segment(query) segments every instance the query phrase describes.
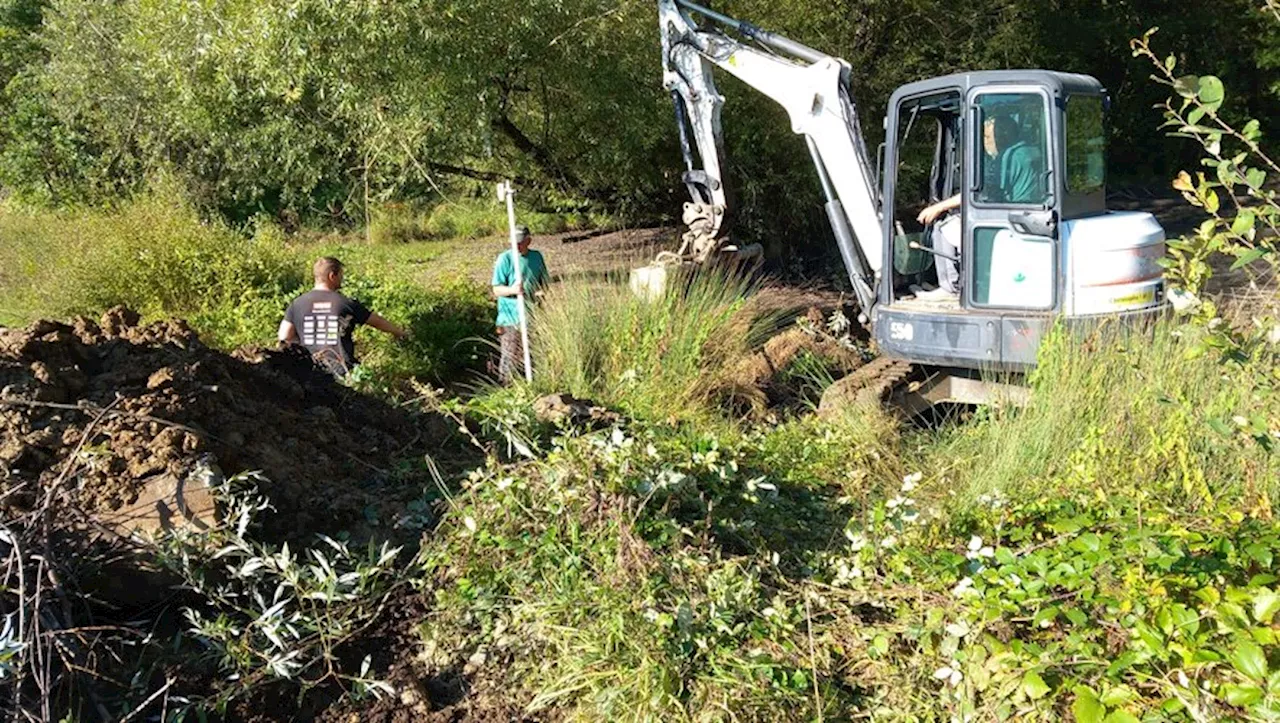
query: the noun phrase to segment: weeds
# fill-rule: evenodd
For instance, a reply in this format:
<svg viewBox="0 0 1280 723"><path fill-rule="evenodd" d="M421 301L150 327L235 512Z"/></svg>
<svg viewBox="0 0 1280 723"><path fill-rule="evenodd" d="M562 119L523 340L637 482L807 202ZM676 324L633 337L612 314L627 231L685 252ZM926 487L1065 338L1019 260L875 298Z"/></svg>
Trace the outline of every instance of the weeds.
<svg viewBox="0 0 1280 723"><path fill-rule="evenodd" d="M217 306L234 307L248 300L275 299L302 284L305 269L297 266L283 248L245 238L218 223L204 224L194 211L157 191L112 210L58 213L9 211L0 214L0 232L6 240L0 253L0 262L6 269L4 301L8 315L43 313L59 316L93 312L116 305L126 305L148 314L195 314Z"/></svg>
<svg viewBox="0 0 1280 723"><path fill-rule="evenodd" d="M431 255L416 247L408 258L386 253L376 257L364 246L287 246L277 227L258 222L251 238L218 223L205 223L191 207L177 205L159 189L109 211L39 212L10 208L0 212L0 270L0 323L22 324L39 317L59 318L77 314L94 315L114 305L130 306L151 317L181 316L188 319L205 342L224 350L247 344L273 345L279 323L288 302L311 287L309 268L317 255L337 255L347 261L349 272L344 291L412 332L410 340L399 344L365 329L356 333L364 362L363 383L384 390L405 376L448 381L482 367L483 347L474 341L488 331L491 303L482 287L455 277L427 290L412 281L412 264L429 262Z"/></svg>
<svg viewBox="0 0 1280 723"><path fill-rule="evenodd" d="M1183 487L1177 502L1193 510L1209 497L1239 498L1276 495L1274 480L1280 479L1280 462L1272 453L1265 420L1280 416L1280 402L1272 390L1276 380L1265 371L1275 366L1270 352L1260 346L1258 359L1242 363L1199 353L1199 331L1161 325L1148 335L1107 327L1085 333L1060 329L1043 342L1040 365L1031 377L1033 399L1025 409L984 410L981 422L954 429L937 441L934 457L951 478L968 481L959 490L968 501L988 493L1019 494L1043 491L1045 485L1105 487L1111 484L1141 484L1175 480Z"/></svg>
<svg viewBox="0 0 1280 723"><path fill-rule="evenodd" d="M1266 719L1275 704L1271 622L1279 606L1269 562L1280 550L1280 531L1271 518L1277 466L1272 439L1280 435L1273 358L1262 348L1245 358L1206 356L1194 330L1162 326L1149 333L1056 331L1045 343L1029 408L981 411L968 425L937 432L900 432L892 419L862 408L832 422L809 418L756 428L722 424L694 415L673 424L641 385L594 387L634 414L625 427L548 438L521 412L528 399L511 391L479 400L493 436L518 432L530 454L517 464L492 464L472 474L425 559L437 586L437 615L421 631L434 668L464 665L472 676L493 681L532 709L553 708L572 719L677 720L804 720L863 716L877 720L1062 720L1065 710L1089 721Z"/></svg>

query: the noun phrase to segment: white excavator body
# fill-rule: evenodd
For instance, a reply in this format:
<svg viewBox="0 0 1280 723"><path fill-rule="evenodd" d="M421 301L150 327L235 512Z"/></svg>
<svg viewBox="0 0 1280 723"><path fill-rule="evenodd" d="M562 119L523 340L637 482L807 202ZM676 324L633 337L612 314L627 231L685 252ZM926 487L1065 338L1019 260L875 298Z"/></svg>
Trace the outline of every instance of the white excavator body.
<svg viewBox="0 0 1280 723"><path fill-rule="evenodd" d="M1149 213L1107 211L1105 200L1105 88L1088 76L1040 70L1014 70L959 73L909 84L893 93L884 122L885 142L874 165L865 145L848 62L684 0L658 0L663 58L663 82L675 101L691 200L684 213L689 226L680 257L700 262L731 245L732 192L723 174L724 150L720 113L723 102L712 77L715 70L730 73L783 106L796 133L804 136L824 192L825 208L865 322L871 325L889 377L903 377L910 364L972 380L989 371L1020 372L1034 365L1040 339L1056 319L1085 322L1102 316L1153 317L1163 309L1164 232ZM919 203L955 198L954 224L959 231L958 258L935 246L932 223L914 231ZM924 193L913 199L903 155L927 140L932 168ZM942 264L958 263L958 295L931 293Z"/></svg>

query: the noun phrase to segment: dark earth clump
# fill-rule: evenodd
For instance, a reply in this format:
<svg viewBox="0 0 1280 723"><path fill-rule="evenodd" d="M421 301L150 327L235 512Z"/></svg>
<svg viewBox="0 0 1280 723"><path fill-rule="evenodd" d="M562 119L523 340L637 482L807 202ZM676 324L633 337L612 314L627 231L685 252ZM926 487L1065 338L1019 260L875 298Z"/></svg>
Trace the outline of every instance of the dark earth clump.
<svg viewBox="0 0 1280 723"><path fill-rule="evenodd" d="M17 516L43 498L42 491L62 477L73 504L91 513L105 515L135 502L149 480L166 473L182 479L203 458L229 474L257 469L268 481L262 490L276 508L265 524L265 537L286 540L351 528L379 518L423 491L395 484L392 462L440 452L453 427L441 418L408 411L351 391L316 369L304 350L245 348L228 355L205 347L183 320L142 324L133 311L116 307L96 322L81 317L68 324L40 320L23 329L0 330L0 486L8 488L0 515Z"/></svg>

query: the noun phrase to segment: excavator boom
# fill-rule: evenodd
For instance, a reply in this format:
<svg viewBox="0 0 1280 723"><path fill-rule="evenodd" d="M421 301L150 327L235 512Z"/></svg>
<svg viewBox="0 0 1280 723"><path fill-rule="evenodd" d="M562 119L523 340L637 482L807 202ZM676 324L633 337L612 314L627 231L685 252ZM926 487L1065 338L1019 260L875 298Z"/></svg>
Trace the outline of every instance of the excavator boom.
<svg viewBox="0 0 1280 723"><path fill-rule="evenodd" d="M723 99L717 92L712 75L717 68L735 76L781 105L788 113L794 133L804 135L826 197L826 211L863 313L868 315L875 303L877 279L882 267L881 220L873 172L849 87L850 68L845 61L684 0L658 0L663 58L663 80L674 99L686 166L684 179L692 200L685 205L684 219L689 228L680 253L701 262L725 243L727 234L728 197L722 168L724 153L720 116ZM715 29L702 29L693 20L694 15L734 31L759 47Z"/></svg>

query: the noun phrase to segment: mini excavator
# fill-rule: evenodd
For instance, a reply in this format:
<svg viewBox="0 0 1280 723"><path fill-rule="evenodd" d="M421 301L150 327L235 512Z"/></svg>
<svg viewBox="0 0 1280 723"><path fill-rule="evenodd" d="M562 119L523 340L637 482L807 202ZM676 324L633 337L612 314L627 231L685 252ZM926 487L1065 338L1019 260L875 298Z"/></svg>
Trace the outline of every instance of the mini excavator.
<svg viewBox="0 0 1280 723"><path fill-rule="evenodd" d="M691 199L684 207L685 232L677 258L697 264L738 249L729 242L731 198L723 171L722 98L712 78L716 69L734 76L784 107L794 132L804 137L822 189L828 219L859 308L859 322L868 325L881 357L830 387L821 407L872 397L918 411L940 402L983 404L1025 398L1024 388L991 380L1019 375L1034 366L1041 338L1058 318L1071 325L1112 317L1141 323L1163 312L1165 232L1150 213L1109 211L1106 206L1105 118L1110 97L1094 77L1042 70L1006 70L957 73L906 84L892 93L883 122L885 139L873 161L862 132L849 62L686 0L658 0L664 85L673 98L685 165L683 180ZM954 198L952 232L958 255L934 244L935 226L916 221L920 206ZM1011 148L1019 148L1022 188L1016 195L1003 188ZM958 265L958 294L935 291L944 264ZM1001 129L1000 150L990 137L992 127Z"/></svg>

